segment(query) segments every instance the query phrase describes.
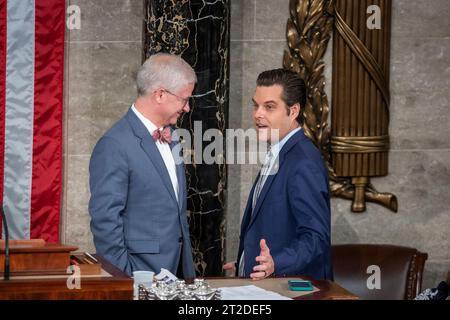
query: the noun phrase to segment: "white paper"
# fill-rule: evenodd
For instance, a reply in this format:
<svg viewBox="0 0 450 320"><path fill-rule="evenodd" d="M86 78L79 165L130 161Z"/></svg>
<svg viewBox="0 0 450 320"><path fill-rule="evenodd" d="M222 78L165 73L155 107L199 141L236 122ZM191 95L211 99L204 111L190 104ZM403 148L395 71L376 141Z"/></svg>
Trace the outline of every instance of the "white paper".
<svg viewBox="0 0 450 320"><path fill-rule="evenodd" d="M166 284L170 284L179 279L168 270L163 268L162 267L160 273L154 276L157 280L163 280Z"/></svg>
<svg viewBox="0 0 450 320"><path fill-rule="evenodd" d="M226 287L219 288L221 291L221 300L292 300L292 299L281 295L275 292L266 290L258 287L254 285L247 285L249 286Z"/></svg>

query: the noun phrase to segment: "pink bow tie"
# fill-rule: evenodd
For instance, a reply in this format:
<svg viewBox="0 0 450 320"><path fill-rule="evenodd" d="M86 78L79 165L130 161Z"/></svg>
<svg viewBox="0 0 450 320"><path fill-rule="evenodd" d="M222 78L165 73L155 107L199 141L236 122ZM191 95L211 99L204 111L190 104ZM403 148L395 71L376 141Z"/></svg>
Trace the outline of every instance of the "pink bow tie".
<svg viewBox="0 0 450 320"><path fill-rule="evenodd" d="M161 130L159 129L155 130L152 136L154 140L163 143L165 142L169 144L171 143L171 133L170 128L168 125Z"/></svg>

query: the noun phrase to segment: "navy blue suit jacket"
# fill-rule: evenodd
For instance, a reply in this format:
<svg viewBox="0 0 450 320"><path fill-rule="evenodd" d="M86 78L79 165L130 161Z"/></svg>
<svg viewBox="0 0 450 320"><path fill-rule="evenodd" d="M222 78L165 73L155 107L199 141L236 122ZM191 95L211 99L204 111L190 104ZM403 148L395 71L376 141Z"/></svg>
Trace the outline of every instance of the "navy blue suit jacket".
<svg viewBox="0 0 450 320"><path fill-rule="evenodd" d="M97 253L103 256L116 266L131 275L134 270L147 270L159 273L162 267L176 274L180 259L182 259L182 269L185 278L194 278L195 274L188 222L186 213L187 195L184 165L180 163L175 167L179 186L178 202L170 178L170 177L157 146L147 129L131 109L99 140L95 147L90 160L90 186L91 196L89 204L89 212L91 216L91 228ZM176 143L172 141L171 148Z"/></svg>
<svg viewBox="0 0 450 320"><path fill-rule="evenodd" d="M255 259L260 253L260 240L265 239L275 263L275 276L307 275L317 279L333 279L330 252L330 198L328 176L321 154L308 137L300 130L291 137L280 150L279 157L279 167L276 174L268 176L259 197L252 216L252 201L255 184L250 193L241 226L240 242L238 256L238 262L244 249L245 275L248 277L257 263Z"/></svg>

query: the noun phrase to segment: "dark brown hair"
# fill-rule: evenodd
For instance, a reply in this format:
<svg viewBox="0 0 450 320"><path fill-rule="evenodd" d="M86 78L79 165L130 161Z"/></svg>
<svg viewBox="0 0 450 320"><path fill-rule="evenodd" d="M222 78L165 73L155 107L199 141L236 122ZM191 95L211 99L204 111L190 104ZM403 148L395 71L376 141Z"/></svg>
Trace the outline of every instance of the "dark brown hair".
<svg viewBox="0 0 450 320"><path fill-rule="evenodd" d="M303 125L303 109L306 104L306 89L305 82L300 78L298 74L292 71L284 69L275 69L269 70L260 73L257 79L257 86L270 87L268 86L279 85L283 88L281 99L286 103L289 115L290 111L290 107L298 103L300 104L300 112L297 118L297 122Z"/></svg>

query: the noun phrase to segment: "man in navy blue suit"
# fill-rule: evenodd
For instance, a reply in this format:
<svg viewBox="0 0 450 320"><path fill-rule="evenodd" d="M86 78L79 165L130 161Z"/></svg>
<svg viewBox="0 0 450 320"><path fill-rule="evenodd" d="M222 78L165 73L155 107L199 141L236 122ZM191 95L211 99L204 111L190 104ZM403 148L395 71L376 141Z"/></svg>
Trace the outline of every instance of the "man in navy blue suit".
<svg viewBox="0 0 450 320"><path fill-rule="evenodd" d="M237 262L231 262L224 265L224 269L233 271L238 276L259 280L271 276L307 275L317 279L333 279L330 255L330 196L327 170L320 152L302 130L302 109L306 103L305 84L296 73L281 69L264 71L258 76L256 89L253 99L253 116L259 139L269 142L270 148L263 166L251 190L241 225L240 241ZM274 131L278 132L278 141L271 141Z"/></svg>
<svg viewBox="0 0 450 320"><path fill-rule="evenodd" d="M148 59L140 69L137 75L138 97L128 111L98 142L93 151L90 162L90 184L91 198L89 204L89 212L91 216L91 228L97 253L103 256L116 266L131 275L134 270L146 270L158 273L164 268L181 277L194 278L195 274L189 230L186 213L187 195L184 165L174 158L171 151L177 142L171 140L171 128L182 114L189 111L189 100L197 79L193 69L180 57L167 54L156 54Z"/></svg>

